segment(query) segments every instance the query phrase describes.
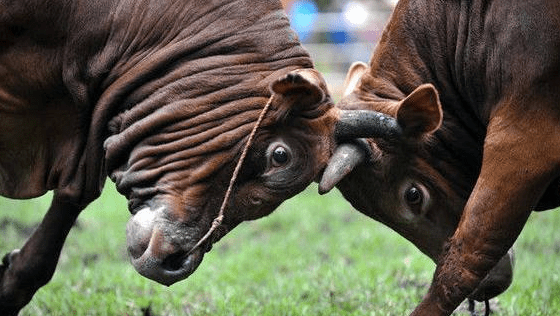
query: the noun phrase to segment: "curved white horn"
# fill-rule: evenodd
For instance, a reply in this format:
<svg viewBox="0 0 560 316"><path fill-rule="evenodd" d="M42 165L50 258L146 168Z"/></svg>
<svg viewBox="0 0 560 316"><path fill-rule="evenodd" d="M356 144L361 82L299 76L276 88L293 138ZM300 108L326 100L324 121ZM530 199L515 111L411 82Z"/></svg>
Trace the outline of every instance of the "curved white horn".
<svg viewBox="0 0 560 316"><path fill-rule="evenodd" d="M366 151L358 145L354 143L346 143L338 146L330 160L322 176L319 186L319 194L324 194L328 192L341 180L357 166L366 160Z"/></svg>

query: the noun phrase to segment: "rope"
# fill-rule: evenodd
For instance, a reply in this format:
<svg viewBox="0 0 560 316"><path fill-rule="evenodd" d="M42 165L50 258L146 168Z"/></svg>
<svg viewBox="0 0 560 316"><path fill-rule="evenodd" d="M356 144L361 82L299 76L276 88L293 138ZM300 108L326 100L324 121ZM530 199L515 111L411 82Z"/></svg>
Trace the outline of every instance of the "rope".
<svg viewBox="0 0 560 316"><path fill-rule="evenodd" d="M221 224L223 220L224 216L224 212L227 205L229 201L232 190L242 165L245 159L253 140L257 130L259 127L273 100L273 96L271 96L265 106L261 112L259 117L249 136L248 140L244 147L241 155L238 161L231 178L217 217L213 220L212 225L208 231L187 254L187 255L191 254L194 250L204 243L211 235Z"/></svg>

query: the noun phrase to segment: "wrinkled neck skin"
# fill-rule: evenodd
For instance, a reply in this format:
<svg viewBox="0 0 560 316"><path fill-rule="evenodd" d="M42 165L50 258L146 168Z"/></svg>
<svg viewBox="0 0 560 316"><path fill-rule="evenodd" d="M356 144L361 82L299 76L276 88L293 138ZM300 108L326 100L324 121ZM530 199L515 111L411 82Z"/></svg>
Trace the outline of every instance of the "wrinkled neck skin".
<svg viewBox="0 0 560 316"><path fill-rule="evenodd" d="M110 137L104 143L107 169L118 190L129 199L129 208L134 214L148 200L152 203L176 204L170 209L219 209L227 183L213 183L207 180L220 173L230 174L241 150L262 109L270 97L269 86L273 80L292 70L312 66L310 58L289 29L288 22L279 7L240 5L236 1L217 7L200 8L201 3L192 1L198 15L192 17L188 12L178 12L186 17L177 23L177 12L165 8L135 7L125 14L119 13L119 17L146 15L158 16L157 25L151 26L130 21L130 27L165 30L163 34L154 34L152 39L129 38L127 27L118 27L122 34L114 34L116 43L128 42L126 54L115 66L117 74L107 76L108 87L101 100L111 103ZM181 212L178 217L199 216L199 212ZM171 218L182 223L196 221L196 218ZM159 40L156 47L145 47L155 40ZM229 223L229 229L237 225L236 221ZM175 24L166 25L166 17ZM135 44L139 49L137 54L134 49Z"/></svg>
<svg viewBox="0 0 560 316"><path fill-rule="evenodd" d="M223 119L237 115L245 117L240 126L230 126L230 144L238 143L254 121L270 95L266 86L275 76L296 68L311 67L311 61L291 30L278 2L261 0L257 4L247 1L116 1L102 0L91 3L87 1L51 1L27 0L0 6L0 20L5 29L0 30L0 96L1 128L18 131L9 138L0 138L0 146L4 151L0 158L0 194L16 198L35 197L55 188L78 204L86 205L100 194L106 175L128 164L123 159L138 143L141 138L190 117L199 117L190 126L205 130L213 127L202 114ZM155 123L147 117L158 109L168 116ZM107 159L105 167L103 145L106 137L121 134L106 143ZM130 185L125 184L119 189L128 195ZM237 88L250 87L240 94ZM208 147L193 154L213 150ZM245 105L235 110L236 102ZM248 71L255 75L243 77Z"/></svg>
<svg viewBox="0 0 560 316"><path fill-rule="evenodd" d="M290 70L313 67L307 53L299 44L279 3L275 1L259 1L257 5L250 1L116 1L102 0L94 4L86 1L54 1L47 3L31 0L12 5L0 14L0 18L10 29L0 31L0 42L3 48L0 58L0 73L5 79L0 84L0 108L3 118L0 127L7 129L19 128L20 138L0 138L0 146L5 149L18 148L17 152L5 152L0 158L0 194L18 198L37 196L54 189L85 206L100 194L107 174L115 181L120 192L134 200L156 192L139 192L160 180L159 190L180 177L182 183L177 190L194 184L220 169L236 150L222 151L229 148L240 147L270 96L268 84ZM202 160L215 160L214 168L197 169ZM175 168L184 169L183 173L174 172L174 179L162 178L162 174ZM23 118L28 126L44 126L36 129L25 128ZM184 149L181 153L171 154L178 146ZM12 159L16 154L21 157L20 163ZM151 172L139 172L143 166ZM151 156L150 150L159 153Z"/></svg>

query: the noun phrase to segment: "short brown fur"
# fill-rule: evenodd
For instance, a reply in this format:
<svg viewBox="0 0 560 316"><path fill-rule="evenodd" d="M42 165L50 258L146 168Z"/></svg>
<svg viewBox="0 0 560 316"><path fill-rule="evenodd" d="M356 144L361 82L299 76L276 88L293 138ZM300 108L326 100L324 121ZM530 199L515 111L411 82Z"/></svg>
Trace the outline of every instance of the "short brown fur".
<svg viewBox="0 0 560 316"><path fill-rule="evenodd" d="M469 295L483 299L495 296L508 287L511 275L498 282L495 289L487 287L487 293L473 292L489 272L509 250L525 224L530 212L560 205L560 193L557 185L560 171L560 3L556 1L533 0L507 1L459 0L452 1L400 0L365 71L350 71L359 75L359 79L348 78L347 82L356 82L337 106L344 109L375 110L395 116L406 132L401 140L367 139L374 154L369 165L362 165L339 183L338 188L357 209L391 227L410 240L438 263L429 292L411 315L449 315ZM403 100L415 95L421 85L430 87L439 98L415 98L422 103L408 111L403 111ZM421 189L425 203L415 204L407 190L413 187ZM495 275L508 270L506 259L502 260ZM443 119L438 118L438 108L443 109Z"/></svg>

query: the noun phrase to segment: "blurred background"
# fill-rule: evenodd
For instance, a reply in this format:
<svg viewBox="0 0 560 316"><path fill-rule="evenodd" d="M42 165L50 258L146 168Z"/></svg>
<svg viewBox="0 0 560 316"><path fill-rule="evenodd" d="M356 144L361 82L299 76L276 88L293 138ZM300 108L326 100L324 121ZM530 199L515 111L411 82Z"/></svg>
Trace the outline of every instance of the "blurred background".
<svg viewBox="0 0 560 316"><path fill-rule="evenodd" d="M327 0L281 0L290 19L292 27L298 34L303 44L308 50L313 58L316 68L323 73L335 100L339 99L342 92L342 86L347 71L352 62L357 61L367 62L397 1L395 0L371 0L367 1Z"/></svg>

